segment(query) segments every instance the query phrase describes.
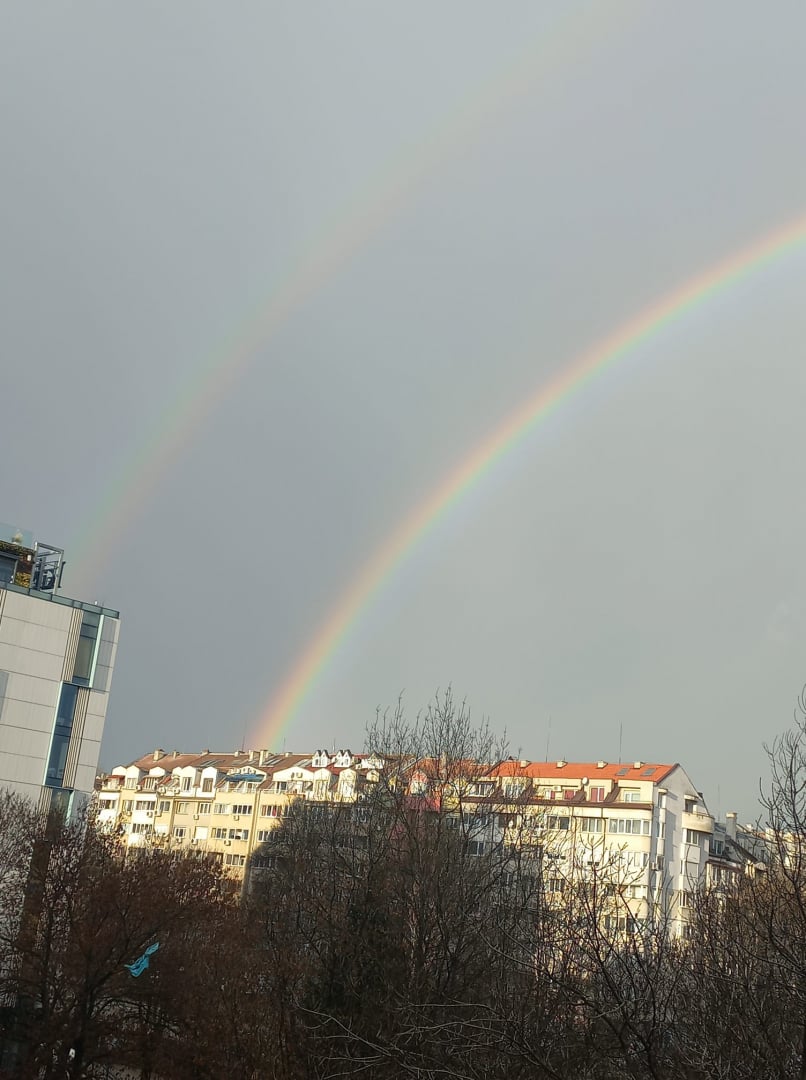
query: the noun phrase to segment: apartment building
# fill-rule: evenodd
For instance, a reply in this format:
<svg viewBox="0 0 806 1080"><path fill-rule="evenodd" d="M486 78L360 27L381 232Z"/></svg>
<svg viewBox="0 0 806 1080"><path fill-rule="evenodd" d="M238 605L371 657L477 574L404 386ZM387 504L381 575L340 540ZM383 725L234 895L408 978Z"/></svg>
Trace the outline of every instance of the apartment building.
<svg viewBox="0 0 806 1080"><path fill-rule="evenodd" d="M725 826L718 826L687 772L678 764L508 760L491 764L391 759L345 751L277 754L267 750L189 754L156 750L100 779L97 790L98 827L117 830L128 846L158 843L213 854L237 880L267 867L260 850L296 800L324 806L360 802L383 781L391 789L402 785L412 811L443 814L464 831L467 856L482 856L495 848L540 852L545 887L559 904L571 884L581 877L599 880L620 897L610 928L624 932L649 920L666 919L674 934L686 936L692 895L700 886L728 885L746 868L749 855L738 840L734 815Z"/></svg>
<svg viewBox="0 0 806 1080"><path fill-rule="evenodd" d="M116 653L120 612L93 603L69 598L61 593L64 550L34 540L31 532L0 523L0 786L27 797L45 814L53 807L67 816L83 807L92 796Z"/></svg>
<svg viewBox="0 0 806 1080"><path fill-rule="evenodd" d="M561 895L571 882L582 876L598 877L606 886L618 891L621 902L613 917L613 929L622 930L649 920L667 919L674 934L686 934L688 897L707 881L714 821L701 795L681 765L636 761L629 763L505 760L480 779L489 789L476 797L480 802L497 801L506 809L492 817L488 842L516 845L536 844L550 861L549 886Z"/></svg>
<svg viewBox="0 0 806 1080"><path fill-rule="evenodd" d="M96 788L97 827L119 833L128 847L158 843L213 854L234 877L242 878L255 855L296 799L321 802L354 802L367 783L377 782L380 760L355 757L350 751L276 754L267 750L190 754L157 750L100 778Z"/></svg>

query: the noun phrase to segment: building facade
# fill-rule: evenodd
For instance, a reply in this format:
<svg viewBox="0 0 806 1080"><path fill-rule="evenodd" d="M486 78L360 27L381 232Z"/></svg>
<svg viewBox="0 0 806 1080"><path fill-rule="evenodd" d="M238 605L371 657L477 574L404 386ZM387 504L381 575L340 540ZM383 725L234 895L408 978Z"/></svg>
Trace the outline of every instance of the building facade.
<svg viewBox="0 0 806 1080"><path fill-rule="evenodd" d="M392 761L348 751L276 754L266 750L191 755L158 750L103 777L97 790L99 827L117 831L127 845L164 844L214 855L237 879L262 866L260 850L295 802L321 806L362 803L374 789L403 789L410 812L444 815L463 838L467 857L481 857L493 851L532 852L540 857L543 884L559 904L575 880L596 880L619 897L612 916L612 930L621 931L662 919L676 935L686 936L692 893L741 870L733 849L727 852L701 793L679 764L507 760L494 765L455 761L447 773L440 761Z"/></svg>
<svg viewBox="0 0 806 1080"><path fill-rule="evenodd" d="M60 588L64 561L63 550L35 542L29 533L0 524L0 787L24 795L45 813L58 804L68 815L86 806L93 792L118 639L119 612L62 595Z"/></svg>

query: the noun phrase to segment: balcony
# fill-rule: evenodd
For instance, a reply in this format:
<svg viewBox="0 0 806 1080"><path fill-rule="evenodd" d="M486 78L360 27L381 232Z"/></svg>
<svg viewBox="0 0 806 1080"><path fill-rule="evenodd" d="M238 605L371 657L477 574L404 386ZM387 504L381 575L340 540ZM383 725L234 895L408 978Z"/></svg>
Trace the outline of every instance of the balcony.
<svg viewBox="0 0 806 1080"><path fill-rule="evenodd" d="M710 835L714 833L714 823L713 819L709 814L698 811L684 811L681 815L681 827Z"/></svg>

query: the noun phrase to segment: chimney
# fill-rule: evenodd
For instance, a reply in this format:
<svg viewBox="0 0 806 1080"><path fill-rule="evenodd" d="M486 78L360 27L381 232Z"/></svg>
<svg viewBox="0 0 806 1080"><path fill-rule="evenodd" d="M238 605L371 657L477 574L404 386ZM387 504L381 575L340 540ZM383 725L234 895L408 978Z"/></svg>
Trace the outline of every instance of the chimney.
<svg viewBox="0 0 806 1080"><path fill-rule="evenodd" d="M177 758L179 756L179 752L178 749L174 749L173 752L173 758Z"/></svg>
<svg viewBox="0 0 806 1080"><path fill-rule="evenodd" d="M636 771L642 768L644 764L645 763L639 760L635 760L634 763L633 767Z"/></svg>
<svg viewBox="0 0 806 1080"><path fill-rule="evenodd" d="M257 750L249 750L249 762L254 763L257 759Z"/></svg>
<svg viewBox="0 0 806 1080"><path fill-rule="evenodd" d="M736 840L737 826L737 812L726 812L726 831L728 838L735 841Z"/></svg>
<svg viewBox="0 0 806 1080"><path fill-rule="evenodd" d="M607 763L607 762L603 760L599 760L598 762L597 760L597 767L598 769L602 769L606 767Z"/></svg>
<svg viewBox="0 0 806 1080"><path fill-rule="evenodd" d="M520 767L525 769L529 764L529 761L525 759L521 759L519 763Z"/></svg>
<svg viewBox="0 0 806 1080"><path fill-rule="evenodd" d="M558 759L556 763L557 768L561 768L565 767L567 763L566 760L562 759Z"/></svg>
<svg viewBox="0 0 806 1080"><path fill-rule="evenodd" d="M160 760L161 758L165 756L165 751L161 748L156 748L153 753L153 760L156 761Z"/></svg>

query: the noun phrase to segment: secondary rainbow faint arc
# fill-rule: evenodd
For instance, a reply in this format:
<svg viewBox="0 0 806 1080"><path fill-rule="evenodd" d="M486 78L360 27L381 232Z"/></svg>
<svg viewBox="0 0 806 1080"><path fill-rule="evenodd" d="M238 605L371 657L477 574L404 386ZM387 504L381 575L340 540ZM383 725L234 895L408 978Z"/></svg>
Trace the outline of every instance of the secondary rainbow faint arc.
<svg viewBox="0 0 806 1080"><path fill-rule="evenodd" d="M163 406L127 460L112 479L93 513L83 517L81 533L71 539L70 588L89 588L106 559L110 558L117 540L133 528L131 524L170 466L233 384L240 380L277 331L327 282L333 278L389 222L441 165L469 146L507 104L570 63L585 48L642 8L634 4L622 4L620 8L589 2L577 10L571 9L465 100L446 119L426 132L413 149L397 156L352 207L318 235L281 276L261 305L242 321L232 339L208 359Z"/></svg>
<svg viewBox="0 0 806 1080"><path fill-rule="evenodd" d="M532 429L577 392L642 343L710 297L806 240L806 217L800 217L690 279L649 306L570 362L565 368L513 413L463 460L391 534L347 589L315 634L280 688L271 697L254 732L260 743L269 746L279 737L340 647L339 646L388 579L425 536L505 455L513 451Z"/></svg>

